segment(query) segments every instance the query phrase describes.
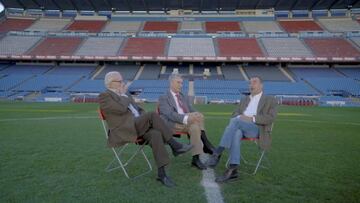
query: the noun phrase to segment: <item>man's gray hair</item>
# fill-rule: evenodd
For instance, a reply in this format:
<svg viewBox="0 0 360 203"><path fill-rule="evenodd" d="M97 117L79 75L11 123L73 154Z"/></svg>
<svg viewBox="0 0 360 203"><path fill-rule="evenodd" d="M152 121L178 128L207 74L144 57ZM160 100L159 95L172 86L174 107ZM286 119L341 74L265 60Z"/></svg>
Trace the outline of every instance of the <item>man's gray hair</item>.
<svg viewBox="0 0 360 203"><path fill-rule="evenodd" d="M182 76L181 75L177 73L174 73L170 75L168 81L169 79L170 84L172 82L170 81L174 81L173 80L178 78L182 79Z"/></svg>
<svg viewBox="0 0 360 203"><path fill-rule="evenodd" d="M115 71L110 71L112 72L109 72L105 75L104 82L106 88L109 88L110 83L113 81L116 76L120 74L121 75L119 72Z"/></svg>

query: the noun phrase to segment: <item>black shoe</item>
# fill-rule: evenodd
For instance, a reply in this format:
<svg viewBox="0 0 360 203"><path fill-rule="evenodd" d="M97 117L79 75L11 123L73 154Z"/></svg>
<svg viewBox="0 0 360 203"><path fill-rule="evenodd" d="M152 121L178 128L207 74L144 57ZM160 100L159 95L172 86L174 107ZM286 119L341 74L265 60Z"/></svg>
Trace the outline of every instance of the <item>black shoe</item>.
<svg viewBox="0 0 360 203"><path fill-rule="evenodd" d="M193 166L199 169L200 170L206 170L207 168L205 164L203 164L199 158L193 158L192 163L191 161L191 166Z"/></svg>
<svg viewBox="0 0 360 203"><path fill-rule="evenodd" d="M214 153L215 149L216 148L210 148L205 145L204 145L203 149L204 153L206 153L212 155Z"/></svg>
<svg viewBox="0 0 360 203"><path fill-rule="evenodd" d="M210 157L207 163L207 167L208 166L212 168L215 168L219 161L220 160L221 154L219 154L213 153Z"/></svg>
<svg viewBox="0 0 360 203"><path fill-rule="evenodd" d="M163 177L158 177L157 180L161 182L161 183L167 187L172 188L170 187L174 187L177 185L169 178L171 177L165 176Z"/></svg>
<svg viewBox="0 0 360 203"><path fill-rule="evenodd" d="M230 180L234 180L238 178L238 173L236 168L231 168L226 170L223 176L220 176L215 179L215 182L222 183L229 182Z"/></svg>
<svg viewBox="0 0 360 203"><path fill-rule="evenodd" d="M176 150L173 150L173 154L174 156L178 156L179 155L187 152L192 149L193 146L189 144L182 144L182 147Z"/></svg>

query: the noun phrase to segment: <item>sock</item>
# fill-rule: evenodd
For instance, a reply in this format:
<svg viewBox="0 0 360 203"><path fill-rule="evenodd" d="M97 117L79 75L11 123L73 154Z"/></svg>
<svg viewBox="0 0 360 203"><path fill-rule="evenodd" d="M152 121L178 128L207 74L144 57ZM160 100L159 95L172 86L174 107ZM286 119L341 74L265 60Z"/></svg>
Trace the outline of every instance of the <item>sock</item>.
<svg viewBox="0 0 360 203"><path fill-rule="evenodd" d="M168 142L168 143L172 149L172 150L176 150L181 148L183 146L173 138L171 138Z"/></svg>
<svg viewBox="0 0 360 203"><path fill-rule="evenodd" d="M215 153L220 155L225 149L224 147L220 146L216 148Z"/></svg>
<svg viewBox="0 0 360 203"><path fill-rule="evenodd" d="M161 166L163 167L159 167L158 170L158 177L160 177L161 178L166 176L165 167L166 166Z"/></svg>
<svg viewBox="0 0 360 203"><path fill-rule="evenodd" d="M239 164L230 164L229 167L231 169L237 169L238 165Z"/></svg>

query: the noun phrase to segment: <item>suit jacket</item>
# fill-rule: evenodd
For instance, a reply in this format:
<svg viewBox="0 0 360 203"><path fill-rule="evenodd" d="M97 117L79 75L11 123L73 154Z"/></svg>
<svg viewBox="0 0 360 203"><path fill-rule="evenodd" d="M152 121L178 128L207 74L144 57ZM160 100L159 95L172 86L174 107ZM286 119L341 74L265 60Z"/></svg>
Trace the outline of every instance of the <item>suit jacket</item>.
<svg viewBox="0 0 360 203"><path fill-rule="evenodd" d="M262 94L258 104L257 113L255 116L255 123L259 128L259 136L260 147L263 149L269 149L271 145L271 133L272 123L274 122L277 115L277 100L273 97ZM238 115L240 115L244 112L250 101L250 97L248 95L247 97L243 99L242 98L238 108L233 112L232 116L235 117Z"/></svg>
<svg viewBox="0 0 360 203"><path fill-rule="evenodd" d="M175 124L179 123L183 124L183 120L185 115L180 114L177 112L177 108L176 103L170 91L169 89L166 94L159 97L159 110L160 116L170 128L174 128ZM189 101L188 97L184 95L181 93L179 93L180 98L183 103L183 105L185 105L189 111L190 112L196 112L196 110L194 109Z"/></svg>
<svg viewBox="0 0 360 203"><path fill-rule="evenodd" d="M135 126L134 116L128 108L130 102L139 112L141 114L145 111L135 103L131 96L127 97L118 95L112 91L107 90L99 95L99 102L100 108L104 113L109 130L108 145L110 147L116 147L126 144L124 143L134 142L137 135L137 132Z"/></svg>

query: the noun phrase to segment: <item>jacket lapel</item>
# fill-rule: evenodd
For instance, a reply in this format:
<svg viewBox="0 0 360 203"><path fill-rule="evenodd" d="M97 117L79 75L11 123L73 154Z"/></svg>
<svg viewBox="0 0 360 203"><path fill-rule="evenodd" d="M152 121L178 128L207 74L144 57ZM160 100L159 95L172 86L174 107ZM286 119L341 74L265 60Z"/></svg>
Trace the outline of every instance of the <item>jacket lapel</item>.
<svg viewBox="0 0 360 203"><path fill-rule="evenodd" d="M177 109L176 103L170 91L169 90L167 94L168 96L168 100L172 107L176 109Z"/></svg>
<svg viewBox="0 0 360 203"><path fill-rule="evenodd" d="M263 93L261 97L262 98L260 98L257 110L257 115L258 115L260 111L263 107L265 103L265 97Z"/></svg>

